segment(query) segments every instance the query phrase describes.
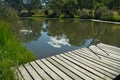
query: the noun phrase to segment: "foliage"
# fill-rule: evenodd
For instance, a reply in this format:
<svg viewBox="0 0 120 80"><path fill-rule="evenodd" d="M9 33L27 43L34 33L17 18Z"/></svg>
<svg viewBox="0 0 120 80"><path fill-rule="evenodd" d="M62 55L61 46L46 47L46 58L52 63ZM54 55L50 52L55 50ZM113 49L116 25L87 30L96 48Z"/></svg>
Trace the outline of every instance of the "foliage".
<svg viewBox="0 0 120 80"><path fill-rule="evenodd" d="M61 15L60 14L59 18L70 18L70 16L68 15L63 15L65 14Z"/></svg>
<svg viewBox="0 0 120 80"><path fill-rule="evenodd" d="M41 8L41 0L26 0L25 6L27 9L29 14L30 13L31 13L32 10L39 9Z"/></svg>
<svg viewBox="0 0 120 80"><path fill-rule="evenodd" d="M108 11L107 13L110 12L110 13L112 12L108 10L118 10L118 12L119 14L120 0L2 0L4 1L0 1L0 3L2 2L6 2L6 4L9 4L13 9L17 11L20 16L29 17L27 16L32 16L34 12L36 14L37 14L40 12L36 13L36 10L42 9L46 12L42 12L49 17L58 17L63 14L73 18L75 16L73 15L80 16L80 11L82 11L81 14L83 19L85 16L85 19L87 14L88 15L88 12L83 10L83 9L87 9L92 10L92 13L91 12L90 15L91 17L91 13L92 15L92 19L95 14L95 18L100 19L101 12L105 10L107 7ZM28 13L24 12L21 11L26 10L27 10ZM94 14L93 15L93 10L96 13ZM82 14L86 13L85 14L85 15ZM51 12L52 10L52 14ZM105 13L104 15L106 15ZM87 17L89 18L88 16Z"/></svg>
<svg viewBox="0 0 120 80"><path fill-rule="evenodd" d="M120 0L110 0L108 6L108 8L114 10L118 10L120 5Z"/></svg>
<svg viewBox="0 0 120 80"><path fill-rule="evenodd" d="M112 11L108 10L103 13L102 14L100 19L105 20L110 20L110 21L114 19L114 16Z"/></svg>
<svg viewBox="0 0 120 80"><path fill-rule="evenodd" d="M100 3L96 3L95 7L93 8L95 8L94 11L95 17L96 19L100 19L100 18L103 12L104 13L106 10L107 12L107 8L108 7L104 6L104 4Z"/></svg>
<svg viewBox="0 0 120 80"><path fill-rule="evenodd" d="M4 20L8 22L16 23L18 19L18 17L15 11L13 10L15 9L10 8L10 6L6 4L0 4L0 19ZM12 20L12 21L11 22L11 20Z"/></svg>
<svg viewBox="0 0 120 80"><path fill-rule="evenodd" d="M113 12L114 18L113 20L116 21L120 21L120 16L118 12L116 11Z"/></svg>
<svg viewBox="0 0 120 80"><path fill-rule="evenodd" d="M6 3L10 5L10 7L14 8L16 11L21 12L22 8L23 10L23 4L24 6L23 1L24 0L5 0Z"/></svg>
<svg viewBox="0 0 120 80"><path fill-rule="evenodd" d="M11 70L11 67L16 66L19 64L27 62L35 59L33 55L23 47L21 45L17 39L18 38L15 38L11 31L11 29L10 24L7 23L3 21L0 21L1 25L0 26L0 75L1 73L0 78L0 80L13 80L15 79L14 74Z"/></svg>
<svg viewBox="0 0 120 80"><path fill-rule="evenodd" d="M103 5L105 4L96 4L94 13L95 15L96 20L97 19L108 20L113 20L113 16L114 16L112 12L113 11L107 10L109 9L105 6Z"/></svg>
<svg viewBox="0 0 120 80"><path fill-rule="evenodd" d="M22 11L19 16L24 17L29 17L35 14L31 11L31 12Z"/></svg>
<svg viewBox="0 0 120 80"><path fill-rule="evenodd" d="M82 9L82 11L80 13L80 18L84 19L88 19L92 18L92 11L86 9Z"/></svg>
<svg viewBox="0 0 120 80"><path fill-rule="evenodd" d="M55 11L51 10L49 10L47 17L52 17L50 18L55 17L57 16Z"/></svg>
<svg viewBox="0 0 120 80"><path fill-rule="evenodd" d="M118 15L120 15L120 7L118 10Z"/></svg>
<svg viewBox="0 0 120 80"><path fill-rule="evenodd" d="M13 30L17 29L16 28L17 23L18 21L18 17L15 11L13 10L15 9L10 8L10 6L4 3L0 3L0 80L14 80L15 78L14 72L10 69L14 66L16 66L22 63L24 63L35 59L35 57L28 51L22 46L21 45L19 41L16 37L16 35L14 35Z"/></svg>
<svg viewBox="0 0 120 80"><path fill-rule="evenodd" d="M50 14L49 13L48 10L45 10L44 13L46 15Z"/></svg>

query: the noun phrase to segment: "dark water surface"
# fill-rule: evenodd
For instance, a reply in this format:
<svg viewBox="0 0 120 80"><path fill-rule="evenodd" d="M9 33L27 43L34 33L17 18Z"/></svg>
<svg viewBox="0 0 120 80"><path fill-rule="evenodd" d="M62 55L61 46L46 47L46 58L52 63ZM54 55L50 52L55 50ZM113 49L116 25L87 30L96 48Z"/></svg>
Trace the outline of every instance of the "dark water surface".
<svg viewBox="0 0 120 80"><path fill-rule="evenodd" d="M22 21L21 25L22 24L21 30L30 30L27 32L21 31L19 35L22 43L26 47L39 58L43 58L58 54L73 50L84 47L88 47L89 45L98 43L99 42L111 45L120 47L120 25L117 24L103 23L84 20L69 20L49 19L43 19L35 20L29 19L20 20Z"/></svg>

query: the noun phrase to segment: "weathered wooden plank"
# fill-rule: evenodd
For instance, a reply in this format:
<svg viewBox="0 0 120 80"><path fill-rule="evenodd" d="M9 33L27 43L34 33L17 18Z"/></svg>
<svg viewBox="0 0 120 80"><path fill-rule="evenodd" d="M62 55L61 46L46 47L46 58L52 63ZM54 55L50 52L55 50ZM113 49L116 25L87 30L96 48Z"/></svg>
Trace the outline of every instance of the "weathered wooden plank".
<svg viewBox="0 0 120 80"><path fill-rule="evenodd" d="M30 63L35 70L39 73L40 76L41 74L42 79L45 80L52 80L52 78L51 78L46 74L44 70L39 67L35 62L30 62Z"/></svg>
<svg viewBox="0 0 120 80"><path fill-rule="evenodd" d="M24 79L18 69L16 69L15 73L17 77L18 80L24 80Z"/></svg>
<svg viewBox="0 0 120 80"><path fill-rule="evenodd" d="M98 51L94 50L93 52L97 53L99 57L100 55L101 59L105 59L117 64L120 64L120 60L117 59L113 57L114 58L107 56L109 55L104 55L102 54Z"/></svg>
<svg viewBox="0 0 120 80"><path fill-rule="evenodd" d="M119 59L120 59L120 54L119 54L116 52L111 52L110 50L106 50L104 47L104 49L96 45L95 47L106 53L112 57L113 56Z"/></svg>
<svg viewBox="0 0 120 80"><path fill-rule="evenodd" d="M109 53L106 54L105 52L96 47L97 46L91 45L93 46L88 47L95 52L95 53L106 56L107 57L115 60L120 61L120 56ZM107 55L108 54L110 55Z"/></svg>
<svg viewBox="0 0 120 80"><path fill-rule="evenodd" d="M118 70L120 66L119 64L115 62L110 60L110 59L103 56L99 56L101 55L98 56L102 58L100 59L95 57L98 57L96 55L92 55L94 54L90 51L88 50L90 49L84 49L84 51L82 50L77 50L79 51L75 50L76 51L79 53L80 52L78 51L83 52L88 55L92 57L91 58L97 59L98 60L109 65L110 64L112 66L117 68Z"/></svg>
<svg viewBox="0 0 120 80"><path fill-rule="evenodd" d="M100 59L92 52L88 49L86 48L82 49L74 50L79 52L80 51L85 53L91 56L93 56L93 59L95 56L95 58L104 62L104 61L111 64L116 66L117 68L117 66L120 67L119 62L115 60L113 60L109 58L104 56L98 55L101 59ZM84 51L83 52L83 50L84 50ZM118 63L117 64L117 62L118 62Z"/></svg>
<svg viewBox="0 0 120 80"><path fill-rule="evenodd" d="M25 80L33 80L33 79L23 66L22 64L19 68L18 68L20 72Z"/></svg>
<svg viewBox="0 0 120 80"><path fill-rule="evenodd" d="M114 53L116 55L120 56L120 49L119 51L120 48L108 45L100 43L100 44L95 45L105 51L109 52L110 53Z"/></svg>
<svg viewBox="0 0 120 80"><path fill-rule="evenodd" d="M105 67L106 68L110 69L116 72L120 72L120 71L119 67L117 67L113 65L112 65L109 63L105 61L98 59L97 59L93 56L90 55L86 53L84 53L80 51L72 51L73 53L82 57L85 58L85 59L90 61L94 63Z"/></svg>
<svg viewBox="0 0 120 80"><path fill-rule="evenodd" d="M79 66L78 66L70 61L64 58L59 55L56 56L61 59L63 61L69 64L76 69L85 75L84 77L85 79L85 76L91 79L94 79L90 76L93 76L92 73L90 73L86 70ZM62 53L61 55L63 55ZM72 59L72 61L73 61L73 60Z"/></svg>
<svg viewBox="0 0 120 80"><path fill-rule="evenodd" d="M25 67L31 75L33 78L33 79L38 80L42 80L42 79L37 73L31 66L28 62L27 64L24 65ZM27 78L27 80L28 80L28 79Z"/></svg>
<svg viewBox="0 0 120 80"><path fill-rule="evenodd" d="M62 78L60 77L49 68L41 61L40 60L36 60L36 61L40 67L48 73L53 79L58 80L62 80Z"/></svg>
<svg viewBox="0 0 120 80"><path fill-rule="evenodd" d="M71 71L80 77L84 80L93 80L91 78L84 74L80 72L76 69L75 68L74 66L76 65L73 66L71 63L67 63L61 60L54 56L52 56L52 59L56 60L56 61L62 65L63 65ZM71 67L71 65L72 65L72 66Z"/></svg>
<svg viewBox="0 0 120 80"><path fill-rule="evenodd" d="M47 66L48 64L49 69L50 68L56 73L60 76L65 80L74 80L68 76L60 70L53 65L48 61L45 59L41 59Z"/></svg>
<svg viewBox="0 0 120 80"><path fill-rule="evenodd" d="M74 59L69 58L71 57L66 56L63 54L60 55L67 59L74 63L74 64L79 65L78 69L79 71L79 67L85 68L82 70L87 70L91 72L86 72L87 75L90 75L95 77L95 75L96 75L102 79L98 79L101 80L105 78L109 80L111 80L111 78L93 69L87 66L86 65L74 60ZM77 68L77 67L76 66L76 68ZM80 68L80 70L81 70L81 69Z"/></svg>
<svg viewBox="0 0 120 80"><path fill-rule="evenodd" d="M50 57L46 59L37 60L20 66L16 72L18 73L16 73L21 80L57 80L101 80L105 79L107 80L111 80L117 76L120 72L120 48L100 43L100 44L90 46L89 48L84 48L76 50L66 53Z"/></svg>
<svg viewBox="0 0 120 80"><path fill-rule="evenodd" d="M82 80L82 78L81 78L72 72L68 69L62 65L61 65L57 62L51 58L47 58L47 60L48 60L52 63L62 71L71 77L75 80Z"/></svg>
<svg viewBox="0 0 120 80"><path fill-rule="evenodd" d="M69 54L67 53L68 54L64 54L66 55L84 64L85 64L90 67L102 73L103 74L104 74L112 78L113 78L117 75L120 74L110 69L104 67L95 63L88 60L82 57L77 55L74 53L69 52Z"/></svg>
<svg viewBox="0 0 120 80"><path fill-rule="evenodd" d="M111 51L117 52L120 56L120 48L113 46L101 43L100 43L96 45L99 46L100 46Z"/></svg>

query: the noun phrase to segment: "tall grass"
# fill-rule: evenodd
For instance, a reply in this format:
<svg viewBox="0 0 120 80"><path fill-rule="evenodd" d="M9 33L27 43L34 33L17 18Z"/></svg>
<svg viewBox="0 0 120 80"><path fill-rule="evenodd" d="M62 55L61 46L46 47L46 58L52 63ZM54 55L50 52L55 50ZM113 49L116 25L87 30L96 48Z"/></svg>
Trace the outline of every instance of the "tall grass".
<svg viewBox="0 0 120 80"><path fill-rule="evenodd" d="M23 63L28 62L35 59L35 57L28 51L22 46L21 45L19 41L20 40L16 40L18 39L13 35L10 24L3 21L0 21L0 80L15 80L14 70L13 72L11 69L11 67L16 66Z"/></svg>

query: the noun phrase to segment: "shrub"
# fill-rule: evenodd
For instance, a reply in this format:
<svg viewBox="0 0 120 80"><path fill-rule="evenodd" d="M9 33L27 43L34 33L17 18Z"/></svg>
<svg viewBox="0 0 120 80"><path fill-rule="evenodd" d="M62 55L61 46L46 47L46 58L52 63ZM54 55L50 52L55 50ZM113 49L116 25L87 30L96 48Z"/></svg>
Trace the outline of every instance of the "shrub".
<svg viewBox="0 0 120 80"><path fill-rule="evenodd" d="M9 8L11 7L6 4L0 4L0 19L3 20L4 20L11 23L16 23L18 19L18 15L17 14L14 10L15 9Z"/></svg>
<svg viewBox="0 0 120 80"><path fill-rule="evenodd" d="M63 14L58 17L60 18L68 18L69 16Z"/></svg>
<svg viewBox="0 0 120 80"><path fill-rule="evenodd" d="M90 10L86 9L82 9L82 11L80 13L80 18L85 19L93 18L92 17L92 12Z"/></svg>
<svg viewBox="0 0 120 80"><path fill-rule="evenodd" d="M107 7L103 6L100 6L96 8L94 12L95 17L96 19L100 19L100 18L102 15L103 14L107 11Z"/></svg>
<svg viewBox="0 0 120 80"><path fill-rule="evenodd" d="M114 17L114 19L112 20L116 21L120 21L120 16L118 12L117 11L113 11Z"/></svg>
<svg viewBox="0 0 120 80"><path fill-rule="evenodd" d="M74 18L79 19L80 17L81 16L75 15L74 14Z"/></svg>
<svg viewBox="0 0 120 80"><path fill-rule="evenodd" d="M53 17L57 17L56 14L56 12L52 10L49 10L49 12L48 17L53 18Z"/></svg>
<svg viewBox="0 0 120 80"><path fill-rule="evenodd" d="M111 20L109 21L113 20L114 16L112 11L108 10L105 10L107 11L103 12L100 18L100 19L105 20Z"/></svg>
<svg viewBox="0 0 120 80"><path fill-rule="evenodd" d="M49 13L48 10L45 10L44 13L46 15L50 14Z"/></svg>
<svg viewBox="0 0 120 80"><path fill-rule="evenodd" d="M118 15L120 16L120 8L118 11Z"/></svg>
<svg viewBox="0 0 120 80"><path fill-rule="evenodd" d="M113 20L113 16L114 16L112 12L113 11L108 10L106 6L99 6L97 7L96 7L94 12L95 18L96 19L109 20Z"/></svg>
<svg viewBox="0 0 120 80"><path fill-rule="evenodd" d="M24 11L22 12L21 12L19 16L22 17L30 17L35 14L32 12L28 13L30 12Z"/></svg>

